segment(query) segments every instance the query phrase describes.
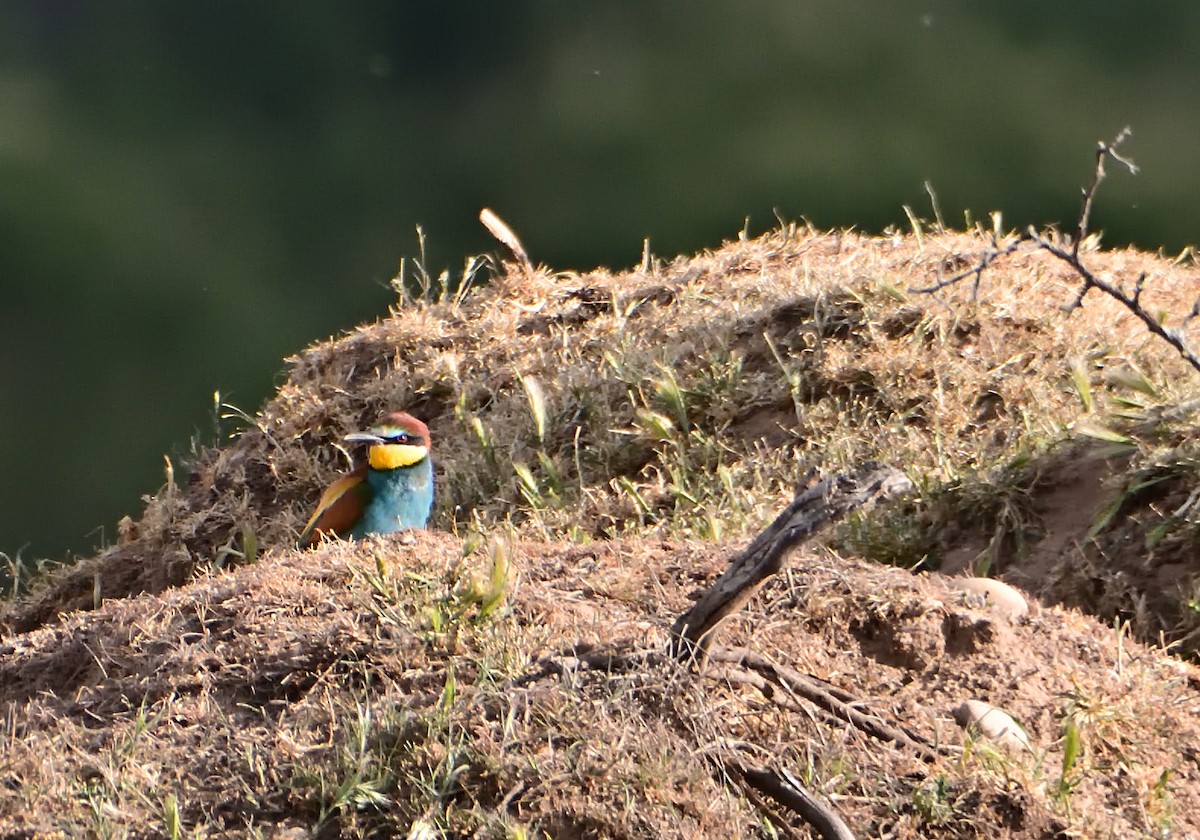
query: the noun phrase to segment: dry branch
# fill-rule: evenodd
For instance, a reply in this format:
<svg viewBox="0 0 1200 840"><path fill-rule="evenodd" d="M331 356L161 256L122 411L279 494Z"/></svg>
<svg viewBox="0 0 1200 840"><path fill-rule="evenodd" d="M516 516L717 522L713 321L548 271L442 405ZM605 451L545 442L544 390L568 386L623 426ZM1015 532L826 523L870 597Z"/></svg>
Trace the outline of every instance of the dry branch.
<svg viewBox="0 0 1200 840"><path fill-rule="evenodd" d="M713 648L708 653L709 660L746 669L763 679L766 683L775 685L792 695L804 698L863 732L880 740L889 741L914 751L926 762L937 759L937 752L927 740L920 735L904 731L887 723L875 714L863 710L851 696L833 686L822 685L821 681L774 662L752 651L742 648Z"/></svg>
<svg viewBox="0 0 1200 840"><path fill-rule="evenodd" d="M855 840L854 835L837 814L809 792L789 774L780 774L764 766L745 762L736 758L725 760L727 771L742 777L748 785L802 817L826 840Z"/></svg>
<svg viewBox="0 0 1200 840"><path fill-rule="evenodd" d="M770 698L776 685L785 692L781 705L794 705L799 695L822 709L876 737L911 747L928 760L936 753L925 743L848 704L848 697L833 687L824 687L796 671L773 663L746 649L711 649L714 631L770 577L781 570L785 556L814 533L868 503L912 487L901 471L870 461L853 471L820 480L811 470L800 484L793 502L744 550L706 593L672 625L670 655L681 660L711 659L731 666L741 672L724 676L743 677ZM852 833L838 815L789 775L735 758L725 760L725 771L742 778L747 785L800 816L827 840L855 840Z"/></svg>
<svg viewBox="0 0 1200 840"><path fill-rule="evenodd" d="M741 607L768 578L781 570L784 556L819 530L865 504L909 488L911 484L905 476L894 468L869 461L856 470L819 480L812 471L804 479L792 504L737 557L726 571L695 605L676 621L671 630L671 655L682 660L703 657L717 627L736 610Z"/></svg>
<svg viewBox="0 0 1200 840"><path fill-rule="evenodd" d="M1184 329L1192 320L1200 316L1200 297L1177 329L1168 327L1142 306L1141 297L1148 277L1143 273L1135 280L1132 293L1099 277L1090 270L1080 256L1081 246L1089 235L1089 226L1096 193L1106 176L1105 161L1111 159L1121 164L1135 175L1138 170L1133 162L1120 154L1118 149L1131 134L1127 126L1110 142L1098 141L1091 183L1082 190L1082 205L1074 234L1069 237L1066 247L1061 242L1062 237L1050 230L1040 231L1031 225L1014 240L1001 247L994 232L991 248L983 253L972 268L928 286L910 289L915 293L931 294L973 277L973 298L977 293L984 272L996 261L1028 246L1035 250L1045 251L1070 266L1082 281L1074 301L1064 310L1069 314L1080 307L1089 291L1096 289L1118 301L1145 325L1146 329L1172 346L1191 367L1200 373L1200 356L1187 341Z"/></svg>
<svg viewBox="0 0 1200 840"><path fill-rule="evenodd" d="M899 470L870 461L855 470L820 480L812 470L805 476L792 503L744 550L706 593L673 625L668 660L691 661L705 658L729 667L708 670L704 676L751 684L785 708L797 709L801 698L871 736L912 749L928 762L937 754L926 740L885 723L882 719L853 705L853 696L743 648L710 648L714 631L771 576L779 571L787 554L819 530L872 501L906 490L912 485ZM801 817L827 840L855 840L853 835L838 815L789 774L733 756L723 759L724 772L742 779L746 785ZM543 658L538 669L509 683L514 687L550 676L585 670L616 672L662 663L662 654L643 651L584 650L572 649L567 655Z"/></svg>

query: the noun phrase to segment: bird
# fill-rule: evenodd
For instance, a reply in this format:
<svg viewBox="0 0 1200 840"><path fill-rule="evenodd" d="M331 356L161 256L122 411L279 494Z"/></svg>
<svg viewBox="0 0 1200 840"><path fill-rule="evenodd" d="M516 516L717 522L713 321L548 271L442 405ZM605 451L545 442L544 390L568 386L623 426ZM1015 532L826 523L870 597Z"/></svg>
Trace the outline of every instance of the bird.
<svg viewBox="0 0 1200 840"><path fill-rule="evenodd" d="M315 545L324 534L352 540L372 534L384 534L425 527L431 510L434 490L430 435L426 424L406 412L394 412L387 415L367 431L347 435L343 440L350 444L368 443L367 462L334 482L323 494L299 537L299 546L303 548Z"/></svg>

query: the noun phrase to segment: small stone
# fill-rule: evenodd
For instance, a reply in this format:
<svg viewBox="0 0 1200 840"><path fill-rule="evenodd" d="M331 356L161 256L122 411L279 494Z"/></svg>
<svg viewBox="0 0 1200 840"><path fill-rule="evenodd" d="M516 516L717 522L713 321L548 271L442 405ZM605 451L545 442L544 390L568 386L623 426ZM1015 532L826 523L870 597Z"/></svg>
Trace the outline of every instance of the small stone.
<svg viewBox="0 0 1200 840"><path fill-rule="evenodd" d="M1013 587L1002 581L990 578L969 577L950 579L949 586L966 594L969 605L975 607L987 607L1013 621L1025 616L1029 610L1028 603L1023 595Z"/></svg>
<svg viewBox="0 0 1200 840"><path fill-rule="evenodd" d="M971 699L964 702L951 713L956 721L963 729L974 730L1009 751L1032 751L1028 736L1017 722L1006 712L983 701Z"/></svg>

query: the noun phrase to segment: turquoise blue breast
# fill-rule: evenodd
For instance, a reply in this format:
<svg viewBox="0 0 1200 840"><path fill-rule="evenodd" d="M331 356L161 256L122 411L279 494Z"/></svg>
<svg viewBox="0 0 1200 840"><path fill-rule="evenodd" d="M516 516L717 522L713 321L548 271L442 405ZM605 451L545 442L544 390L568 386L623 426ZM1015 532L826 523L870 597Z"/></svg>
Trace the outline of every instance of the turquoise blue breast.
<svg viewBox="0 0 1200 840"><path fill-rule="evenodd" d="M414 466L387 470L368 470L366 482L370 489L370 499L365 506L361 517L348 534L351 538L359 538L371 534L386 534L413 528L425 528L430 512L433 498L433 476L431 460L427 457Z"/></svg>

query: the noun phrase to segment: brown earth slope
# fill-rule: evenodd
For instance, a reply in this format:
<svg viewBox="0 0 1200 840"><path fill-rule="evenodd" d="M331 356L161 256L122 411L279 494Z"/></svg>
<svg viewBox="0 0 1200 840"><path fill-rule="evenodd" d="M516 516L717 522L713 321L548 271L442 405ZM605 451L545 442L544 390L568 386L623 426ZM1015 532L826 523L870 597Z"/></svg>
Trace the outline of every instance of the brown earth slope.
<svg viewBox="0 0 1200 840"><path fill-rule="evenodd" d="M915 575L821 552L796 559L788 575L767 588L722 638L823 682L861 711L938 745L932 758L868 735L812 705L713 665L701 676L659 661L615 674L578 665L583 653L662 650L669 621L724 565L725 551L709 544L620 539L588 546L518 541L506 553L519 578L503 615L481 620L462 594L467 570L486 575L485 558L463 560L460 540L432 532L406 544L396 538L274 558L161 595L115 601L10 641L1 647L0 700L9 710L0 836L166 836L172 813L188 834L255 836L401 836L422 819L457 836L512 836L521 829L552 837L757 836L763 817L738 786L724 780L716 760L731 752L788 769L831 802L859 837L1200 837L1200 684L1193 669L1074 612L1042 607L1016 624L950 590L938 575ZM981 698L1012 713L1028 732L1032 749L1009 752L960 732L950 713L966 698ZM1081 735L1081 755L1063 771L1064 731L1069 721ZM768 806L765 812L786 835L806 836L796 821Z"/></svg>
<svg viewBox="0 0 1200 840"><path fill-rule="evenodd" d="M1093 295L1069 318L1056 308L1076 292L1071 273L1042 252L1020 252L990 271L976 302L957 289L935 298L906 291L971 265L987 242L972 234L874 237L791 228L702 255L624 273L559 274L508 267L487 289L440 301L405 299L389 317L293 358L287 383L227 446L200 450L184 486L166 485L115 547L45 577L8 605L0 622L0 692L7 737L0 759L0 836L353 836L445 830L456 836L806 836L803 824L726 775L730 754L784 768L826 798L861 837L1200 836L1196 676L1191 666L1135 639L1194 649L1197 599L1196 433L1172 407L1194 393L1194 374L1110 300ZM933 745L914 752L791 695L770 668L714 662L700 673L662 662L666 628L728 560L738 540L774 517L805 468L840 469L871 458L902 466L916 487L911 496L852 519L760 593L720 639L827 685L829 694ZM439 494L433 533L297 553L288 548L321 485L348 465L337 439L396 407L425 418L434 432ZM1186 314L1200 285L1197 268L1136 252L1087 252L1092 269L1118 280L1146 272L1149 306ZM988 569L1038 597L1030 617L1012 620L949 590L939 572L880 567L857 557L918 569ZM1031 747L1011 753L957 727L949 712L970 697L1007 709L1028 731ZM596 652L643 653L635 669L594 669Z"/></svg>

